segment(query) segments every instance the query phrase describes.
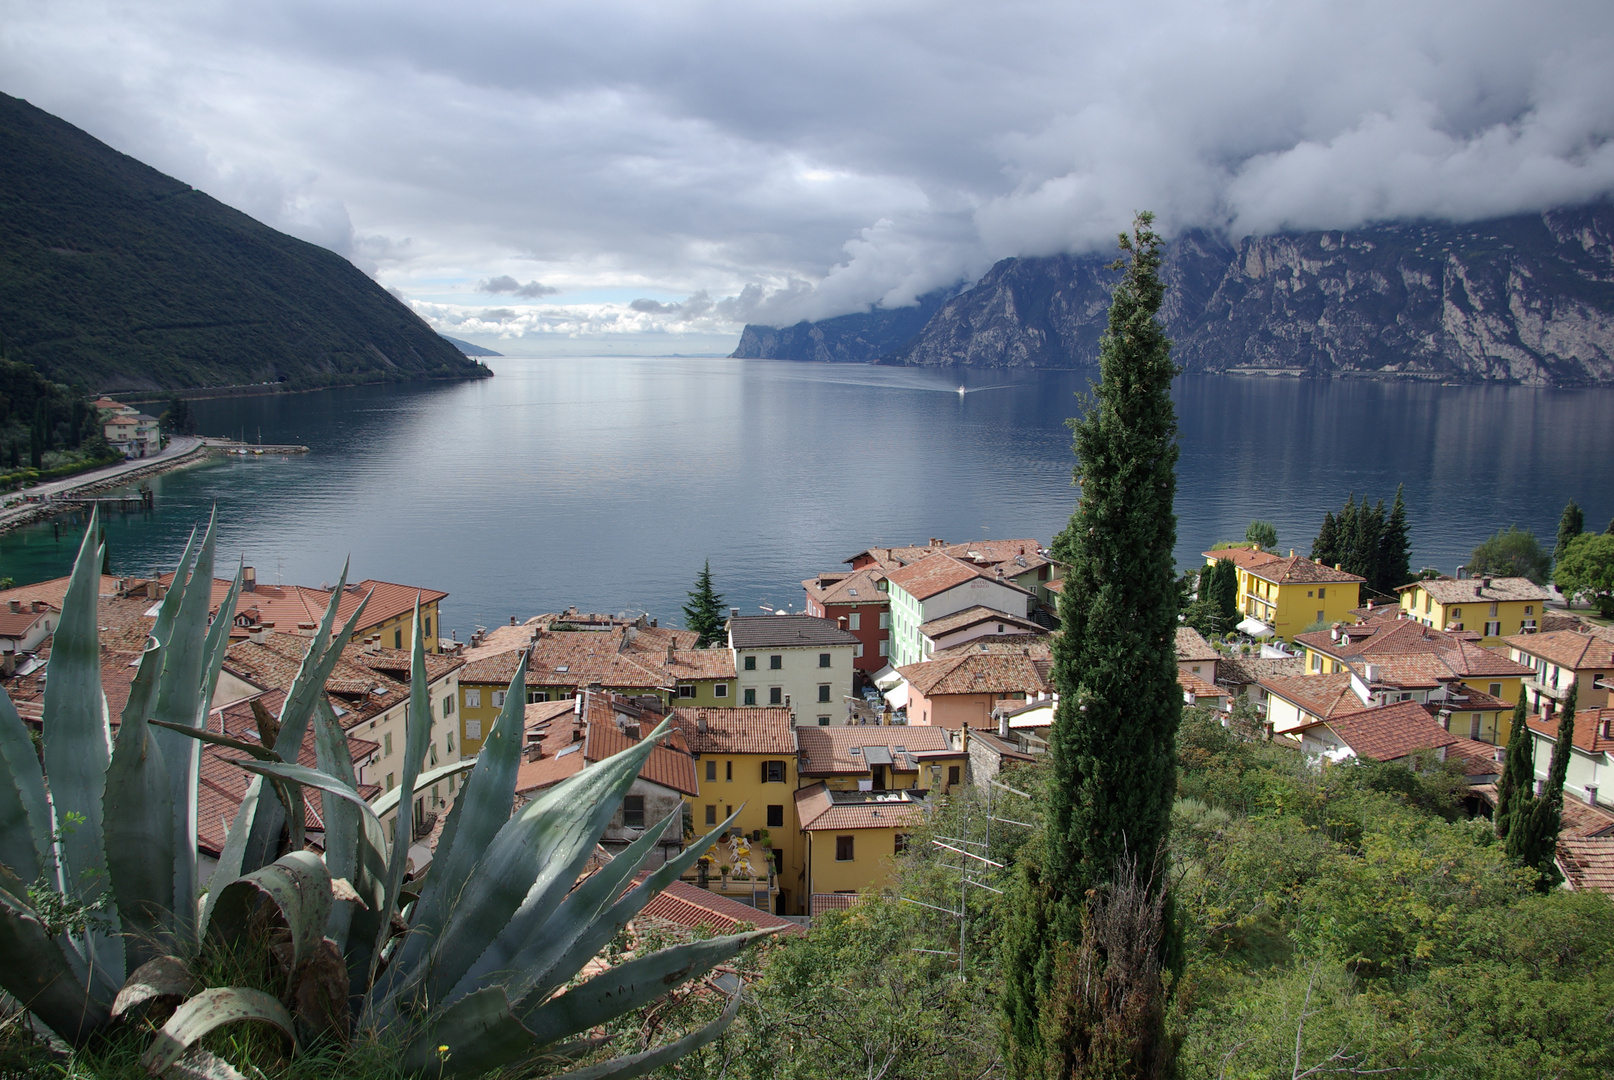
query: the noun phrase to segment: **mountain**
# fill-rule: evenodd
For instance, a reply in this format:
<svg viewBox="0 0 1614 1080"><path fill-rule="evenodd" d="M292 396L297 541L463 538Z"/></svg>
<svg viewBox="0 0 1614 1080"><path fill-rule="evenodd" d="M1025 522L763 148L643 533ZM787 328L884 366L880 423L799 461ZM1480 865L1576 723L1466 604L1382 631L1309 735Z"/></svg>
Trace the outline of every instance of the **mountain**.
<svg viewBox="0 0 1614 1080"><path fill-rule="evenodd" d="M425 322L346 260L327 250L284 235L109 147L83 131L19 99L0 94L0 328L8 354L62 383L80 382L93 391L158 390L279 382L298 388L377 381L479 377L490 373L433 332Z"/></svg>
<svg viewBox="0 0 1614 1080"><path fill-rule="evenodd" d="M915 305L895 308L876 307L867 313L856 313L777 329L758 325L746 325L733 357L848 362L871 361L904 345L920 331L948 298L959 290L936 290L919 298Z"/></svg>
<svg viewBox="0 0 1614 1080"><path fill-rule="evenodd" d="M1230 241L1204 232L1189 232L1168 244L1163 271L1170 287L1161 313L1179 362L1189 371L1296 375L1396 377L1459 381L1495 380L1538 385L1614 384L1614 206L1601 204L1462 224L1427 222L1375 225L1355 230L1288 233ZM1068 367L1094 364L1116 274L1105 269L1113 254L1004 259L972 287L946 300L908 342L846 358L916 365ZM855 326L838 330L843 341L856 339Z"/></svg>
<svg viewBox="0 0 1614 1080"><path fill-rule="evenodd" d="M464 355L470 357L501 357L503 354L476 345L447 335L441 335L443 339L451 343Z"/></svg>

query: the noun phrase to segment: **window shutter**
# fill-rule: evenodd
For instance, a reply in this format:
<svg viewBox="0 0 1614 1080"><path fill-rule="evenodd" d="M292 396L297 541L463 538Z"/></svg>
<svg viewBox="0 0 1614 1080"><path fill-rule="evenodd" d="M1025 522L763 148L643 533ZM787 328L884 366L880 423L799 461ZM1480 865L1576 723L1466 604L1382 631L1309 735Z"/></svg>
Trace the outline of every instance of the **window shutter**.
<svg viewBox="0 0 1614 1080"><path fill-rule="evenodd" d="M761 774L760 778L761 782L766 783L768 782L768 762L761 762Z"/></svg>

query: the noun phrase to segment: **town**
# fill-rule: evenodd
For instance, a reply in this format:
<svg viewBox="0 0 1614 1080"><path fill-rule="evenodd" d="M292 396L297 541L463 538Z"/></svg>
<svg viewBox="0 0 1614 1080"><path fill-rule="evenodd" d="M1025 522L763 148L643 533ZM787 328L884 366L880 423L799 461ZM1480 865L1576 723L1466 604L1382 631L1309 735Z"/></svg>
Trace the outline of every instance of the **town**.
<svg viewBox="0 0 1614 1080"><path fill-rule="evenodd" d="M414 610L419 605L432 725L425 769L474 762L520 667L525 673L524 738L516 791L524 801L640 740L665 719L673 732L651 752L600 841L605 853L622 850L676 810L685 825L660 837L663 862L700 834L733 819L717 848L667 891L654 912L683 924L799 927L883 889L893 861L928 812L963 784L982 789L1045 755L1059 697L1050 674L1065 565L1036 538L950 544L936 537L909 547L870 547L804 579L801 613L747 615L721 608L705 576L684 621L707 621L706 632L571 608L477 630L465 643L441 634L443 593L424 584L360 580L341 589L266 584L245 567L208 722L220 736L254 739L262 716L278 714L328 605L341 621L368 601L325 686L364 797L380 801L404 776ZM1416 766L1427 758L1457 764L1468 781L1467 814L1490 815L1516 703L1525 700L1536 777L1547 777L1563 703L1575 688L1579 712L1567 775L1557 861L1569 889L1614 887L1614 809L1599 783L1614 763L1614 629L1566 609L1560 595L1523 577L1425 575L1380 594L1359 574L1248 540L1208 549L1188 611L1216 574L1232 570L1235 625L1206 635L1188 624L1176 630L1177 679L1185 706L1254 726L1261 737L1322 767L1354 758ZM0 590L0 684L27 723L39 727L53 636L69 578ZM101 675L110 717L120 715L171 577L100 577ZM203 871L218 858L251 776L230 764L242 752L211 744L202 752L198 839ZM453 770L413 792L411 867L428 868L461 777ZM316 841L322 827L317 794L308 791L306 831ZM211 619L230 597L231 581L213 581ZM300 759L316 761L312 731Z"/></svg>

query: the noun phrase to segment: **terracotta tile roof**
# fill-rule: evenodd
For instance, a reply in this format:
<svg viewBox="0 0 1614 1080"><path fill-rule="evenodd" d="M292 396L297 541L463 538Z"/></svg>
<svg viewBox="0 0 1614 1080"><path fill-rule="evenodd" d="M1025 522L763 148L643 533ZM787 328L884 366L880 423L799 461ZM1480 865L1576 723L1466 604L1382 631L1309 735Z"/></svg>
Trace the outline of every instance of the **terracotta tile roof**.
<svg viewBox="0 0 1614 1080"><path fill-rule="evenodd" d="M1291 556L1256 562L1246 567L1248 574L1279 585L1302 584L1365 583L1365 578L1298 556Z"/></svg>
<svg viewBox="0 0 1614 1080"><path fill-rule="evenodd" d="M0 591L0 606L6 606L14 599L26 606L37 600L42 601L60 611L70 579L65 576ZM118 578L108 575L100 575L98 593L103 598L116 595Z"/></svg>
<svg viewBox="0 0 1614 1080"><path fill-rule="evenodd" d="M1045 635L1049 631L1033 621L1004 613L982 605L976 605L959 612L932 620L919 626L919 633L934 638L954 631L983 623L995 622L1015 627L1025 632L1037 635Z"/></svg>
<svg viewBox="0 0 1614 1080"><path fill-rule="evenodd" d="M698 634L688 630L653 627L637 631L633 636L629 648L630 655L652 668L660 667L671 678L688 681L734 679L736 675L733 653L725 647L697 649Z"/></svg>
<svg viewBox="0 0 1614 1080"><path fill-rule="evenodd" d="M1218 680L1238 686L1244 686L1259 683L1266 679L1297 677L1304 675L1304 660L1299 657L1269 658L1231 653L1218 658Z"/></svg>
<svg viewBox="0 0 1614 1080"><path fill-rule="evenodd" d="M978 579L988 580L1022 592L1026 591L1007 579L1000 580L992 568L965 561L949 555L937 553L888 574L892 585L899 586L915 598L922 601L963 584Z"/></svg>
<svg viewBox="0 0 1614 1080"><path fill-rule="evenodd" d="M785 615L740 616L729 619L730 637L736 649L751 649L854 645L859 641L850 631L840 630L834 621L805 615Z"/></svg>
<svg viewBox="0 0 1614 1080"><path fill-rule="evenodd" d="M495 627L483 636L479 645L462 649L460 656L469 663L474 663L488 657L523 650L530 645L543 615L518 625L506 625Z"/></svg>
<svg viewBox="0 0 1614 1080"><path fill-rule="evenodd" d="M44 619L53 614L60 614L47 607L38 612L26 607L20 612L11 612L8 608L0 607L0 638L22 639Z"/></svg>
<svg viewBox="0 0 1614 1080"><path fill-rule="evenodd" d="M1534 668L1516 663L1498 651L1481 647L1468 640L1457 640L1452 643L1452 647L1441 655L1456 673L1464 677L1524 676L1533 674Z"/></svg>
<svg viewBox="0 0 1614 1080"><path fill-rule="evenodd" d="M1550 592L1523 577L1496 577L1488 579L1476 578L1457 579L1444 577L1417 581L1398 587L1397 593L1421 587L1438 603L1443 605L1499 601L1545 601L1551 598Z"/></svg>
<svg viewBox="0 0 1614 1080"><path fill-rule="evenodd" d="M1051 660L1051 643L1055 635L1044 633L1039 634L987 635L936 650L931 659L938 660L961 656L967 653L987 653L1024 656L1036 662L1046 662Z"/></svg>
<svg viewBox="0 0 1614 1080"><path fill-rule="evenodd" d="M1279 558L1271 552L1252 547L1241 546L1204 551L1202 555L1209 559L1226 560L1232 561L1237 567L1247 570Z"/></svg>
<svg viewBox="0 0 1614 1080"><path fill-rule="evenodd" d="M1052 690L1044 674L1033 660L1023 655L964 651L959 656L907 665L896 669L910 684L913 689L926 696L950 694L1024 693L1033 698Z"/></svg>
<svg viewBox="0 0 1614 1080"><path fill-rule="evenodd" d="M1228 692L1191 673L1178 670L1177 679L1180 687L1186 692L1192 693L1195 698L1210 698L1227 696Z"/></svg>
<svg viewBox="0 0 1614 1080"><path fill-rule="evenodd" d="M111 722L116 727L127 701L140 657L138 652L108 650L102 653L100 664L102 685ZM34 654L47 662L27 675L15 677L4 688L20 711L25 703L36 703L42 705L49 668L48 663L50 652L47 644Z"/></svg>
<svg viewBox="0 0 1614 1080"><path fill-rule="evenodd" d="M640 742L640 736L621 730L616 721L618 709L637 715L642 711L617 694L589 694L586 718L569 711L557 714L547 726L535 725L528 735L528 749L538 742L541 755L537 760L525 759L518 769L516 792L526 796ZM694 763L683 737L675 730L653 749L639 773L640 778L688 795L698 795ZM646 735L660 716L646 715L639 728Z"/></svg>
<svg viewBox="0 0 1614 1080"><path fill-rule="evenodd" d="M869 604L885 606L889 603L888 594L878 586L888 575L875 567L845 572L826 572L802 581L805 592L820 604L827 606L841 605L852 606Z"/></svg>
<svg viewBox="0 0 1614 1080"><path fill-rule="evenodd" d="M763 754L795 757L798 749L790 709L775 707L734 707L730 708L679 708L670 713L673 724L683 735L692 753Z"/></svg>
<svg viewBox="0 0 1614 1080"><path fill-rule="evenodd" d="M797 923L714 893L688 882L678 880L673 882L642 909L638 917L659 920L690 929L707 928L719 934L735 933L740 926L748 924L759 929L778 928L785 935L802 935L806 930Z"/></svg>
<svg viewBox="0 0 1614 1080"><path fill-rule="evenodd" d="M1024 752L1014 744L1004 740L992 733L986 731L971 729L970 734L971 740L979 740L1001 758L1015 761L1030 762L1037 760L1036 756Z"/></svg>
<svg viewBox="0 0 1614 1080"><path fill-rule="evenodd" d="M1594 837L1590 838L1560 838L1557 847L1558 862L1564 873L1568 887L1578 890L1589 889L1614 894L1614 837Z"/></svg>
<svg viewBox="0 0 1614 1080"><path fill-rule="evenodd" d="M694 762L678 735L674 733L653 749L640 771L640 778L691 796L699 794ZM592 721L588 724L583 755L591 764L606 759L635 745L641 740L620 730L615 724Z"/></svg>
<svg viewBox="0 0 1614 1080"><path fill-rule="evenodd" d="M795 791L794 797L798 820L803 831L846 831L862 829L913 827L923 820L925 804L923 798L908 790L890 790L879 792L833 792L820 783Z"/></svg>
<svg viewBox="0 0 1614 1080"><path fill-rule="evenodd" d="M887 569L895 569L918 562L934 554L941 553L960 559L992 566L1003 564L1006 576L1012 577L1051 563L1038 540L1022 538L1006 540L984 540L971 543L949 544L938 540L929 544L867 549L843 561L851 563L863 558L872 559L877 566Z"/></svg>
<svg viewBox="0 0 1614 1080"><path fill-rule="evenodd" d="M1558 666L1575 670L1597 670L1614 671L1614 642L1598 635L1573 631L1555 631L1511 636L1503 639L1507 645L1543 659Z"/></svg>
<svg viewBox="0 0 1614 1080"><path fill-rule="evenodd" d="M1424 705L1409 700L1336 716L1322 722L1359 756L1381 761L1392 761L1418 752L1452 745L1458 739L1436 722Z"/></svg>
<svg viewBox="0 0 1614 1080"><path fill-rule="evenodd" d="M252 591L242 589L236 607L237 615L257 607L261 621L272 623L280 631L293 631L305 623L319 624L333 594L332 590L293 585L270 585L260 581ZM422 606L447 598L448 592L370 579L346 585L337 607L337 626L343 625L367 594L373 593L366 607L362 625L356 628L356 633L373 628L398 617L412 613L418 592ZM231 581L215 577L212 584L212 605L214 612L227 596ZM157 577L165 589L171 585L174 574L166 573Z"/></svg>
<svg viewBox="0 0 1614 1080"><path fill-rule="evenodd" d="M1589 754L1614 753L1614 707L1606 708L1581 710L1576 713L1573 740L1574 747ZM1549 719L1539 715L1527 718L1527 724L1531 730L1556 741L1562 714L1556 711Z"/></svg>
<svg viewBox="0 0 1614 1080"><path fill-rule="evenodd" d="M1324 719L1340 714L1362 710L1362 702L1351 689L1349 673L1332 673L1323 675L1301 675L1260 678L1257 683L1271 694L1293 703L1311 715Z"/></svg>
<svg viewBox="0 0 1614 1080"><path fill-rule="evenodd" d="M1459 737L1447 747L1447 761L1460 761L1465 775L1470 777L1485 776L1498 776L1504 766L1496 760L1499 750L1497 746L1464 737Z"/></svg>
<svg viewBox="0 0 1614 1080"><path fill-rule="evenodd" d="M1382 655L1373 657L1361 656L1346 659L1345 663L1367 682L1366 668L1370 663L1375 669L1371 685L1387 687L1403 690L1434 689L1457 681L1459 677L1439 654L1416 654Z"/></svg>
<svg viewBox="0 0 1614 1080"><path fill-rule="evenodd" d="M576 698L569 698L553 701L529 703L524 706L523 726L526 731L549 724L558 718L575 712Z"/></svg>
<svg viewBox="0 0 1614 1080"><path fill-rule="evenodd" d="M919 761L963 755L961 751L954 750L945 728L926 726L864 726L850 725L838 727L809 727L798 729L797 736L800 752L800 773L805 776L860 775L872 771L861 750L873 746L885 749L891 755L895 767L901 771L916 771Z"/></svg>
<svg viewBox="0 0 1614 1080"><path fill-rule="evenodd" d="M366 653L361 645L346 645L325 686L344 728L371 718L409 698L409 651L386 649ZM261 643L250 640L235 641L227 648L224 667L233 675L262 690L289 690L311 641L308 637L269 631ZM434 685L464 664L458 657L425 654L428 683Z"/></svg>
<svg viewBox="0 0 1614 1080"><path fill-rule="evenodd" d="M1199 632L1191 627L1178 627L1175 632L1175 640L1176 656L1179 663L1199 661L1217 661L1221 659L1221 654L1207 642Z"/></svg>

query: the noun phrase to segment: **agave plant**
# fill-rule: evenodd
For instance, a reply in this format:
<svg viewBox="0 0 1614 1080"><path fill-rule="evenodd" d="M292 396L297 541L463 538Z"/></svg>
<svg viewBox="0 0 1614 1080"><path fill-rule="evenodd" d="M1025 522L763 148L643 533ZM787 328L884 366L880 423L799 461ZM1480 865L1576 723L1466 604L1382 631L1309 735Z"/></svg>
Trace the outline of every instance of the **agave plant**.
<svg viewBox="0 0 1614 1080"><path fill-rule="evenodd" d="M151 1075L230 1077L235 1071L195 1043L222 1025L250 1021L280 1030L295 1050L321 1039L376 1033L397 1050L404 1074L465 1075L537 1057L573 1059L599 1044L588 1033L709 970L759 936L739 934L663 949L579 980L581 971L652 897L697 860L734 819L639 880L660 839L682 825L678 812L650 828L617 858L584 877L596 843L666 725L626 751L568 779L511 813L523 737L524 661L478 758L422 773L432 723L417 603L403 784L371 804L359 794L346 740L322 690L365 605L333 635L345 571L277 717L259 714L260 743L210 732L205 722L225 652L241 572L210 625L216 515L198 546L193 534L157 616L113 740L101 685L97 622L98 550L94 516L72 572L52 650L44 707L43 768L11 700L0 691L0 986L64 1041L80 1047L174 1006L141 1058ZM203 741L237 749L253 776L206 891L197 886L197 790ZM408 881L405 863L413 826L413 793L468 768L427 873ZM717 1021L665 1046L600 1062L567 1075L588 1079L637 1076L714 1039L736 1012L737 993ZM277 991L202 984L207 958L248 950L284 978ZM304 850L304 788L323 793L323 853ZM296 763L311 728L318 768ZM396 810L390 840L380 818Z"/></svg>

